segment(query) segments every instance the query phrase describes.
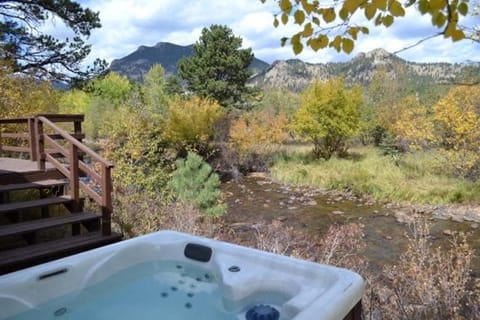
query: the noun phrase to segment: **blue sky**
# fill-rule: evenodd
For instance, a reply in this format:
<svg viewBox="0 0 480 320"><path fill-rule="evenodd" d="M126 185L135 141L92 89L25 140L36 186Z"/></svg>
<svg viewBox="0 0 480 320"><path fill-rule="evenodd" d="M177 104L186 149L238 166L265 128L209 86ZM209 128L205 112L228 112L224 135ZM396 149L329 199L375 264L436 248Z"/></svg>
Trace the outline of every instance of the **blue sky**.
<svg viewBox="0 0 480 320"><path fill-rule="evenodd" d="M423 37L436 33L438 30L432 27L428 17L419 15L410 8L406 17L401 19L390 28L370 27L370 35L360 37L355 49L350 55L339 54L333 49L322 50L318 52L306 49L301 55L295 56L290 47L281 47L279 38L292 34L293 26L282 26L277 29L273 27L273 13L278 11L273 0L267 0L266 5L257 0L100 0L83 0L84 5L100 13L102 28L94 31L90 39L92 46L92 53L89 59L102 58L110 62L114 59L123 57L135 50L141 45L152 46L159 42L170 42L182 45L192 44L197 40L203 27L207 27L213 24L220 24L229 26L237 36L242 36L244 47L251 47L257 57L269 63L281 59L299 58L311 63L349 60L360 52L365 52L378 48L383 48L390 52L394 52L415 43ZM480 61L480 44L469 41L454 42L438 37L399 54L404 59L421 62L462 62L468 60ZM480 26L480 16L470 18L469 24ZM56 24L54 33L61 32L61 28Z"/></svg>

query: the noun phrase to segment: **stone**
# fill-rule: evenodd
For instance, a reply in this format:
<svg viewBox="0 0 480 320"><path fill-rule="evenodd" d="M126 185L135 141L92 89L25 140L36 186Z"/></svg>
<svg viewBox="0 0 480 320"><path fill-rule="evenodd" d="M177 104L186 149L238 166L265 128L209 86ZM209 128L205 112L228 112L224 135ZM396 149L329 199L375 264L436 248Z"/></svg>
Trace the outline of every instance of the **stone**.
<svg viewBox="0 0 480 320"><path fill-rule="evenodd" d="M316 206L318 204L317 201L313 200L311 200L307 202L306 205L311 206Z"/></svg>
<svg viewBox="0 0 480 320"><path fill-rule="evenodd" d="M413 217L407 212L402 210L396 210L394 214L395 218L398 223L407 224L412 222L413 221Z"/></svg>
<svg viewBox="0 0 480 320"><path fill-rule="evenodd" d="M435 219L442 220L447 220L451 217L450 216L446 207L444 206L437 206L432 213L432 215Z"/></svg>
<svg viewBox="0 0 480 320"><path fill-rule="evenodd" d="M278 221L283 222L287 220L288 218L285 216L279 216L277 219Z"/></svg>
<svg viewBox="0 0 480 320"><path fill-rule="evenodd" d="M236 222L238 223L234 223L230 224L230 227L237 230L249 230L252 226L252 224L251 223L241 222Z"/></svg>
<svg viewBox="0 0 480 320"><path fill-rule="evenodd" d="M445 229L444 231L443 229L443 234L447 236L452 236L454 235L454 231L453 231L449 229Z"/></svg>
<svg viewBox="0 0 480 320"><path fill-rule="evenodd" d="M332 214L337 215L343 215L344 213L345 212L338 210L336 210L332 212Z"/></svg>
<svg viewBox="0 0 480 320"><path fill-rule="evenodd" d="M464 220L472 222L480 223L480 212L475 210L467 210L464 215Z"/></svg>
<svg viewBox="0 0 480 320"><path fill-rule="evenodd" d="M292 206L287 208L290 210L295 210L298 208L294 206Z"/></svg>
<svg viewBox="0 0 480 320"><path fill-rule="evenodd" d="M477 223L472 223L471 226L472 229L478 229L480 225Z"/></svg>

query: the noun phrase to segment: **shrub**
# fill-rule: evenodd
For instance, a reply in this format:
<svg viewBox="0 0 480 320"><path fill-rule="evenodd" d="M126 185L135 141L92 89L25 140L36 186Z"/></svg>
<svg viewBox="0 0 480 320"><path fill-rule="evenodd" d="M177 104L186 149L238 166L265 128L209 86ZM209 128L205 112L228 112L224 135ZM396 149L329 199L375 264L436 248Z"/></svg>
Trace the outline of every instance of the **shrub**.
<svg viewBox="0 0 480 320"><path fill-rule="evenodd" d="M184 99L177 97L170 102L169 109L164 130L164 140L168 143L181 154L185 155L189 150L205 156L212 152L214 148L213 143L216 123L223 117L223 112L220 105L212 100L195 97Z"/></svg>
<svg viewBox="0 0 480 320"><path fill-rule="evenodd" d="M318 81L311 85L302 95L302 102L300 107L294 116L292 127L295 132L306 141L313 143L314 147L313 151L316 157L328 159L335 153L342 155L346 152L346 139L355 135L359 126L359 118L358 107L363 103L361 90L358 87L351 89L346 88L342 79L335 79L324 83Z"/></svg>
<svg viewBox="0 0 480 320"><path fill-rule="evenodd" d="M257 113L245 113L232 123L230 130L230 146L238 153L240 162L246 162L250 158L267 156L278 150L279 146L288 139L288 134L287 125L288 121L286 116L283 112L277 115L272 115L266 112L259 112Z"/></svg>
<svg viewBox="0 0 480 320"><path fill-rule="evenodd" d="M220 182L218 174L212 172L212 169L209 164L203 161L202 157L192 152L189 152L187 158L177 160L176 165L176 169L173 173L168 187L173 191L176 198L181 202L185 204L189 204L200 211L204 216L211 217L217 217L223 215L226 210L226 204L220 202L221 191L219 190Z"/></svg>
<svg viewBox="0 0 480 320"><path fill-rule="evenodd" d="M411 235L407 235L408 241L408 246L406 251L401 257L398 265L386 268L386 274L391 283L392 292L386 304L379 306L383 309L383 313L393 319L472 319L480 316L476 304L478 297L475 293L469 290L467 285L472 281L470 274L470 268L473 256L473 251L469 246L464 237L454 238L450 250L443 251L439 248L433 249L429 241L430 231L430 226L426 219L416 218L411 221Z"/></svg>

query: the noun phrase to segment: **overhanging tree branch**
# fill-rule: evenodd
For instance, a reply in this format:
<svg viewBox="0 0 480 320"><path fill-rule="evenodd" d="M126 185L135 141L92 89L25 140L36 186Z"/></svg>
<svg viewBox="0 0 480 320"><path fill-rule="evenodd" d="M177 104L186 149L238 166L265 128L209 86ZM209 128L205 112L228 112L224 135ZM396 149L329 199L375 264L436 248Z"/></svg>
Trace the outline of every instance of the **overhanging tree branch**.
<svg viewBox="0 0 480 320"><path fill-rule="evenodd" d="M89 77L104 70L106 66L105 61L96 61L93 68L83 69L81 64L91 51L91 46L86 43L92 30L101 26L98 14L87 8L83 8L79 3L69 0L40 0L36 1L24 0L10 1L0 0L0 59L11 61L13 71L18 72L32 74L39 78L69 81L78 77L82 78ZM41 33L37 28L55 18L59 18L74 34L73 38L58 39L50 35Z"/></svg>

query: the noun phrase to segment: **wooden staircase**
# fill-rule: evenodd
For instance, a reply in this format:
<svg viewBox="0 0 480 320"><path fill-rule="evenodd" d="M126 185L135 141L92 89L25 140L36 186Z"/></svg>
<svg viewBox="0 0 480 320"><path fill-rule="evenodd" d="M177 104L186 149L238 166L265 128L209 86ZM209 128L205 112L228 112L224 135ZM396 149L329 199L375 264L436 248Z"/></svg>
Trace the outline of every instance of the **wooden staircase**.
<svg viewBox="0 0 480 320"><path fill-rule="evenodd" d="M81 123L83 119L83 115L40 115L32 118L0 119L0 156L9 156L0 158L0 274L6 273L108 244L121 240L121 235L112 233L110 222L112 209L111 198L112 189L110 172L113 166L82 143ZM73 123L73 133L68 133L63 127ZM56 123L62 123L62 128Z"/></svg>

